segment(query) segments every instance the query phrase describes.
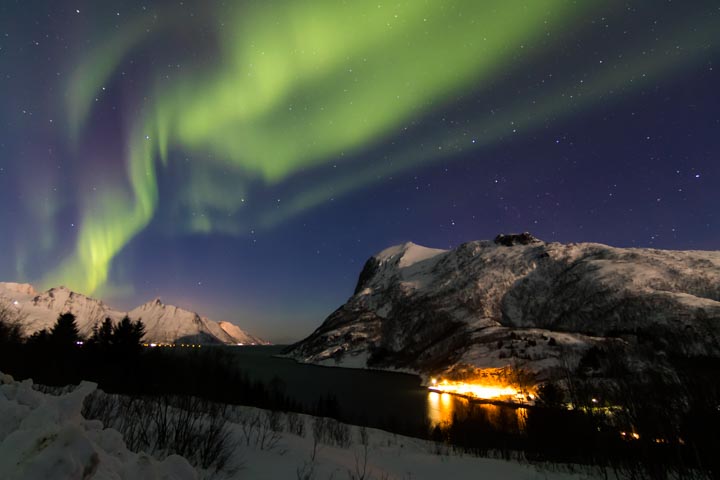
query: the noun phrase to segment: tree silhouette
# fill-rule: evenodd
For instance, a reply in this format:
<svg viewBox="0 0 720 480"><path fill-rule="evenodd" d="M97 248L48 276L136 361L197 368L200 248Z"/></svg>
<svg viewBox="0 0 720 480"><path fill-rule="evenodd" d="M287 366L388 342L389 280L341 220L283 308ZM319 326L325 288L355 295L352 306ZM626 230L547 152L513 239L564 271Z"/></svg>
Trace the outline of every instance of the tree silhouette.
<svg viewBox="0 0 720 480"><path fill-rule="evenodd" d="M63 313L58 318L55 324L52 328L49 335L49 339L55 346L69 346L74 345L81 339L77 325L75 315L71 313Z"/></svg>
<svg viewBox="0 0 720 480"><path fill-rule="evenodd" d="M145 334L145 327L140 319L134 322L126 315L119 323L112 328L112 343L120 350L126 352L137 351L141 346L141 341Z"/></svg>
<svg viewBox="0 0 720 480"><path fill-rule="evenodd" d="M46 327L41 330L37 331L30 336L27 341L29 345L34 346L46 346L49 342L50 337L50 333Z"/></svg>
<svg viewBox="0 0 720 480"><path fill-rule="evenodd" d="M91 343L95 346L106 349L112 346L114 342L114 327L110 318L106 318L100 326L96 324L93 329L93 334L90 340Z"/></svg>

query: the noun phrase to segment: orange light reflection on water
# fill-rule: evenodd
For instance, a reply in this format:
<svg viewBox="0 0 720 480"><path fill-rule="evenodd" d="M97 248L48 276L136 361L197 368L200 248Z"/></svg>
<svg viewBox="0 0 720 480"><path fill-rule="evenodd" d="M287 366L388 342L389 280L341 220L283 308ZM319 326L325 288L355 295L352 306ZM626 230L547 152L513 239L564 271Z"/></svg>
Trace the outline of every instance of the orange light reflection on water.
<svg viewBox="0 0 720 480"><path fill-rule="evenodd" d="M462 419L468 416L479 418L484 418L488 425L499 431L516 432L521 432L525 431L528 414L528 408L494 405L494 404L471 402L467 399L446 393L442 393L431 390L428 394L428 418L432 427L437 426L450 426L456 417Z"/></svg>
<svg viewBox="0 0 720 480"><path fill-rule="evenodd" d="M428 395L428 415L431 425L436 425L451 424L453 419L454 404L454 400L450 394L446 393L440 393L431 391Z"/></svg>

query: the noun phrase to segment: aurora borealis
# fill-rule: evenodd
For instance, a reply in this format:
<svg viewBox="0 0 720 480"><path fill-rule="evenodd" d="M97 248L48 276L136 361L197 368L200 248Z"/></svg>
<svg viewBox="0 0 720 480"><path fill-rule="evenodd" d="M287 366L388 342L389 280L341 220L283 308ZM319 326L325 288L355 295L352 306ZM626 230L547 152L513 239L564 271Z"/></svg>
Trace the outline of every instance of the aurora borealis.
<svg viewBox="0 0 720 480"><path fill-rule="evenodd" d="M238 324L272 340L296 339L312 329L350 294L365 258L387 246L407 240L443 248L505 232L526 230L547 241L598 241L619 246L720 249L717 207L720 203L720 85L717 62L720 51L720 6L714 1L668 2L573 2L564 0L348 1L263 1L92 2L10 1L0 4L0 82L2 94L0 162L1 279L30 282L43 287L61 284L122 306L156 296Z"/></svg>

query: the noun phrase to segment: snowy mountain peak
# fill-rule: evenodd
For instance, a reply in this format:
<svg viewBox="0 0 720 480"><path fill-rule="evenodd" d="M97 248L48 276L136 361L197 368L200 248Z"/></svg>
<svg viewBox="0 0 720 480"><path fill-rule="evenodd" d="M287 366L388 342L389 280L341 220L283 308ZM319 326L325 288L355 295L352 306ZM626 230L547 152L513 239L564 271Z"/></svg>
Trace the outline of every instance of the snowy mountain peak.
<svg viewBox="0 0 720 480"><path fill-rule="evenodd" d="M36 291L32 285L25 283L21 283L7 282L2 284L4 290L9 293L16 293L22 295L37 295Z"/></svg>
<svg viewBox="0 0 720 480"><path fill-rule="evenodd" d="M541 240L535 237L528 232L524 232L517 234L500 234L495 237L494 242L496 244L506 246L524 245L528 245L536 243L546 243Z"/></svg>
<svg viewBox="0 0 720 480"><path fill-rule="evenodd" d="M68 297L72 295L75 292L73 292L69 289L67 287L60 285L62 286L53 287L44 292L43 293L47 295L52 296L60 295Z"/></svg>
<svg viewBox="0 0 720 480"><path fill-rule="evenodd" d="M164 305L160 297L156 297L151 300L143 304L139 307L138 308L148 309L152 309L160 307L161 308L165 307L165 303Z"/></svg>
<svg viewBox="0 0 720 480"><path fill-rule="evenodd" d="M141 319L146 327L145 341L159 343L222 343L227 344L248 343L263 344L267 343L245 332L236 326L230 334L216 322L207 318L200 317L197 313L170 305L163 304L160 298L156 298L126 313L110 308L103 302L72 291L63 286L53 288L38 294L30 284L0 283L0 304L10 304L19 310L22 317L25 334L29 335L44 328L51 328L60 314L69 312L76 316L81 335L87 336L91 334L94 325L108 318L117 323L127 314L132 320Z"/></svg>
<svg viewBox="0 0 720 480"><path fill-rule="evenodd" d="M382 263L387 263L394 262L399 268L408 267L414 264L433 257L440 254L447 252L446 250L430 248L418 245L412 242L407 242L400 245L393 246L386 249L373 257Z"/></svg>

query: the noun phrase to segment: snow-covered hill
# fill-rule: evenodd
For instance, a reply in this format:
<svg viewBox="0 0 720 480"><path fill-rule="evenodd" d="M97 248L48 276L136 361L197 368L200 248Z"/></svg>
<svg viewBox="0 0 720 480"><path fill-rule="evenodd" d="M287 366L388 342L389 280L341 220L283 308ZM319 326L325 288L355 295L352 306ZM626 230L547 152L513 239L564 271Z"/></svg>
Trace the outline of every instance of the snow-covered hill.
<svg viewBox="0 0 720 480"><path fill-rule="evenodd" d="M428 375L489 368L520 367L536 374L536 381L556 376L560 367L576 361L592 346L613 344L631 353L634 347L651 337L657 355L720 356L720 252L616 248L594 243L566 244L542 242L528 234L498 236L494 241L472 241L451 250L430 249L410 243L391 247L370 258L363 268L354 295L306 339L291 347L287 353L298 360L331 365L411 370Z"/></svg>
<svg viewBox="0 0 720 480"><path fill-rule="evenodd" d="M247 333L233 324L226 322L216 322L193 312L171 305L165 305L157 298L128 312L123 312L113 309L102 302L72 291L64 287L52 288L39 294L30 284L0 283L0 302L7 304L12 308L17 308L23 321L24 333L29 335L44 328L51 328L60 314L69 312L75 314L81 335L87 336L91 334L94 325L110 317L115 323L127 314L132 320L141 319L146 327L145 341L160 343L212 343L235 344L265 344L266 342Z"/></svg>

